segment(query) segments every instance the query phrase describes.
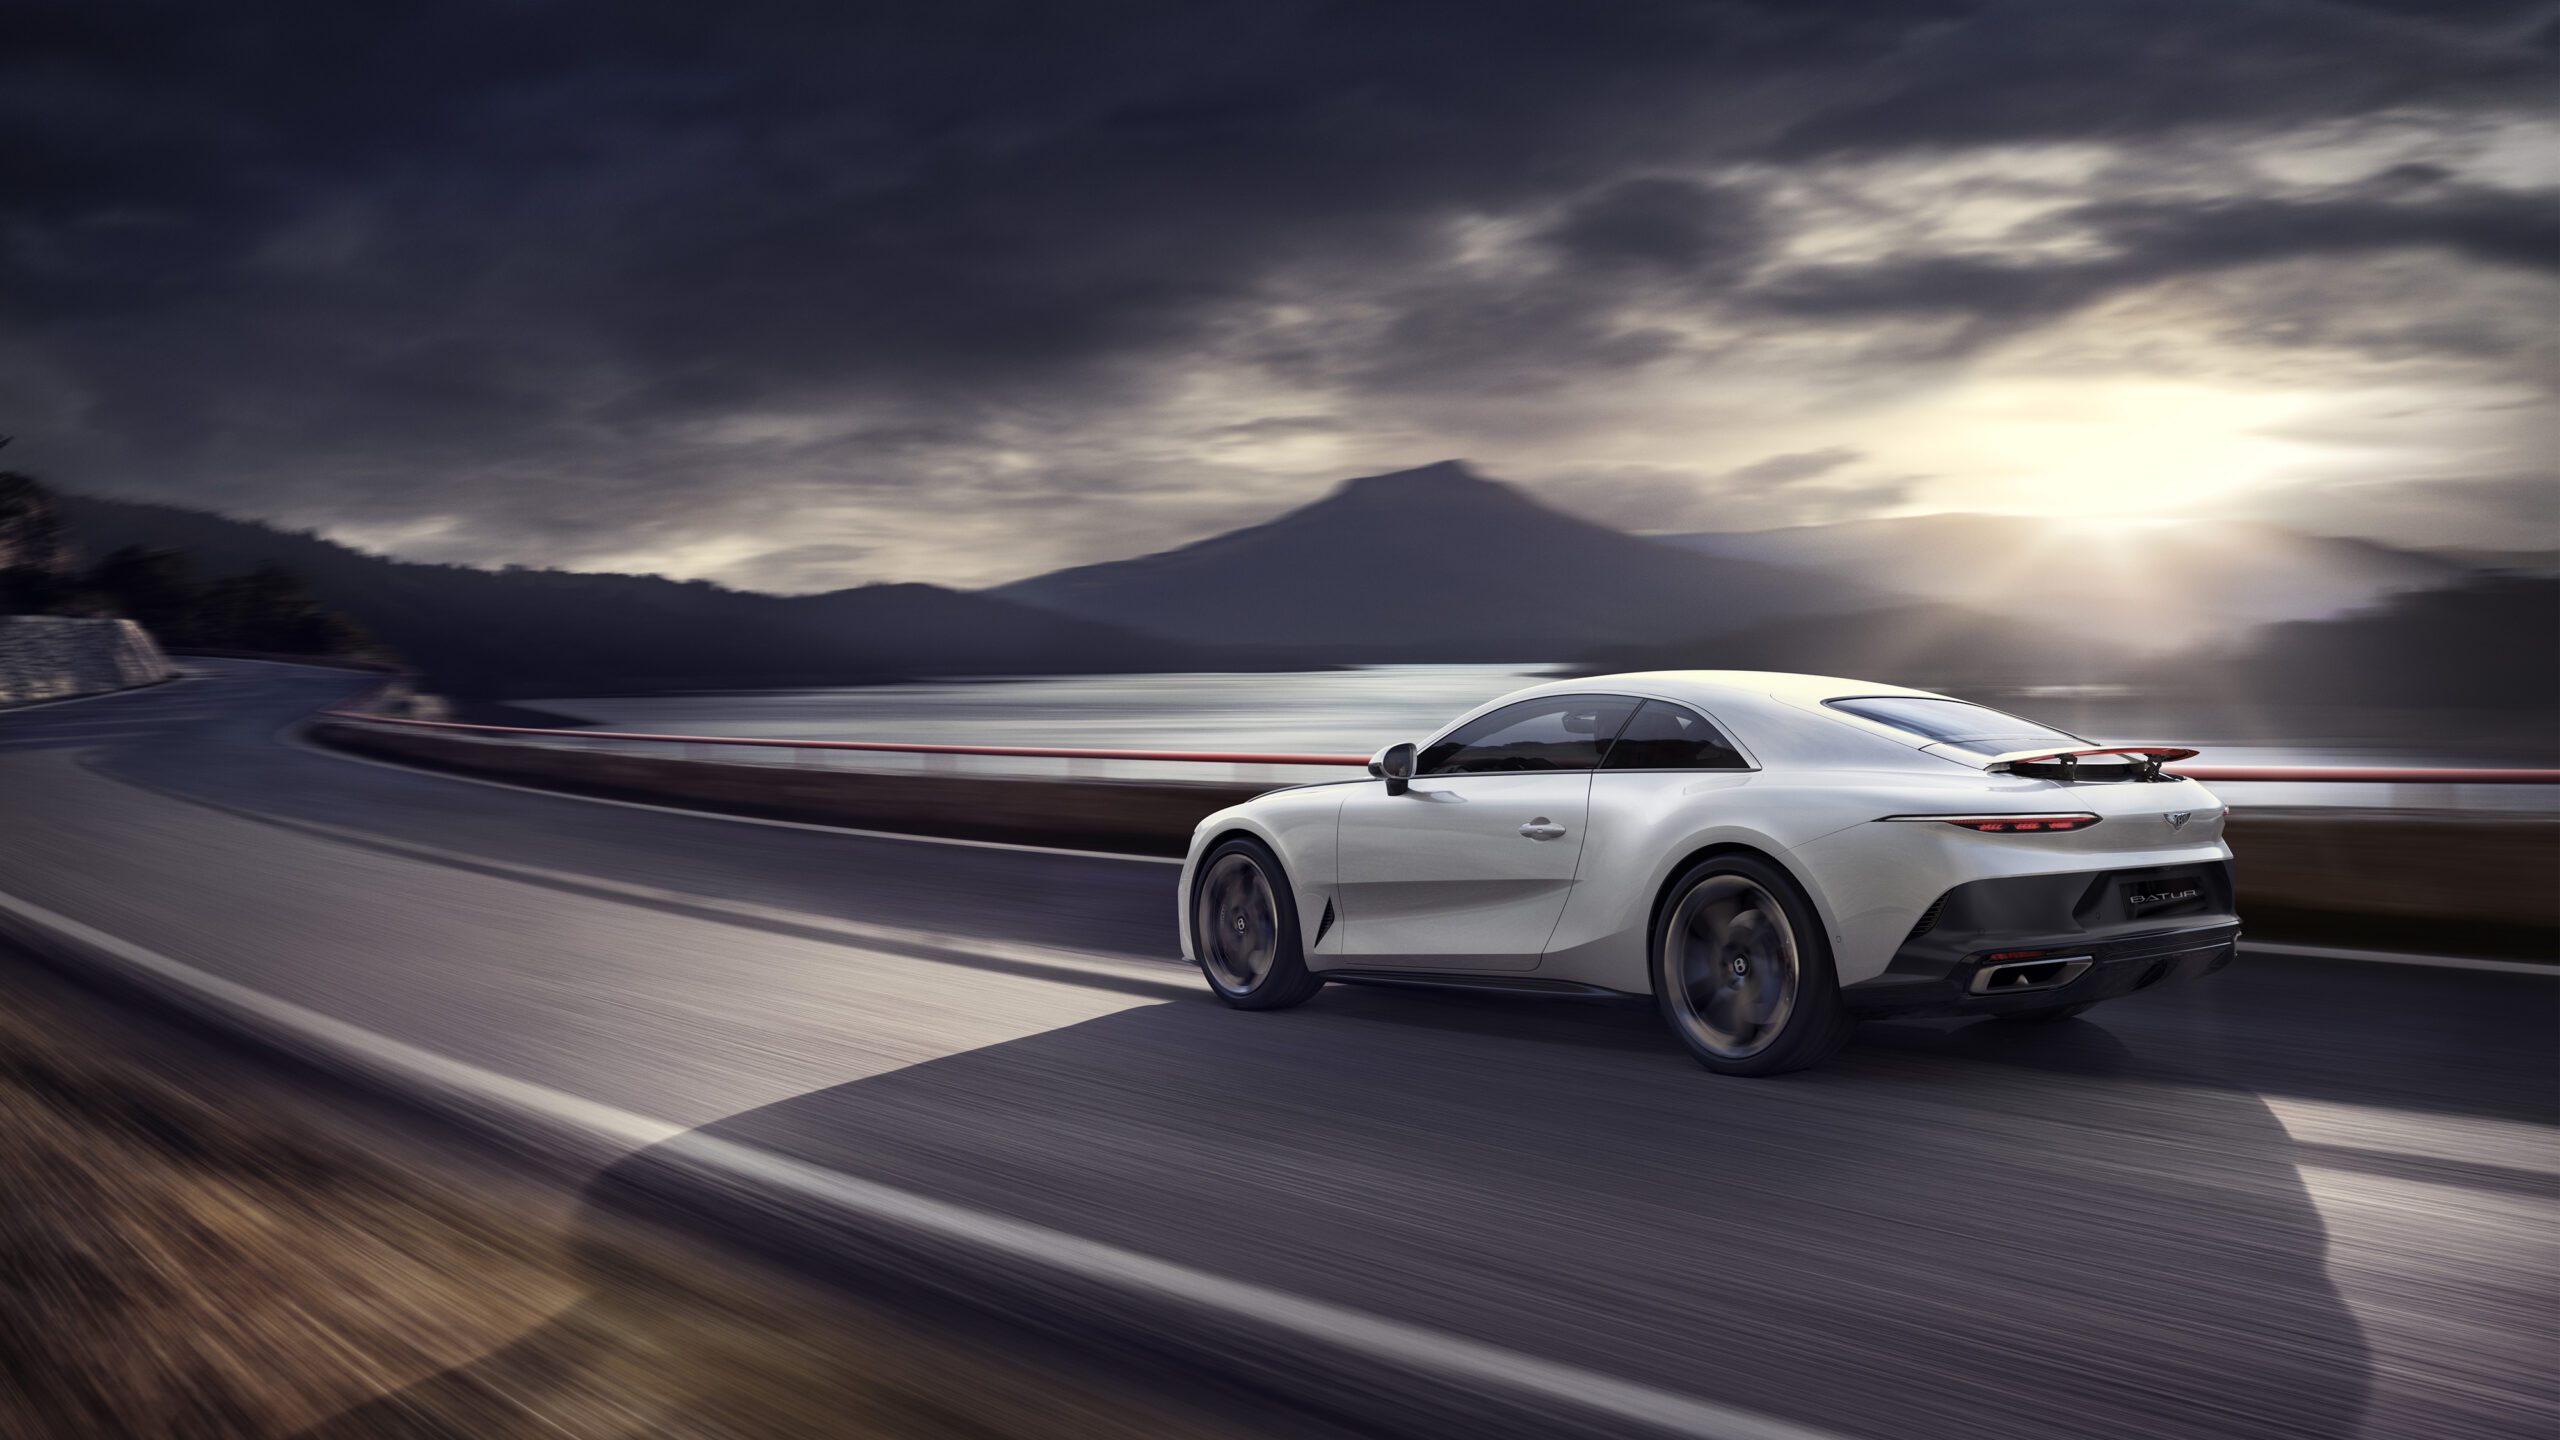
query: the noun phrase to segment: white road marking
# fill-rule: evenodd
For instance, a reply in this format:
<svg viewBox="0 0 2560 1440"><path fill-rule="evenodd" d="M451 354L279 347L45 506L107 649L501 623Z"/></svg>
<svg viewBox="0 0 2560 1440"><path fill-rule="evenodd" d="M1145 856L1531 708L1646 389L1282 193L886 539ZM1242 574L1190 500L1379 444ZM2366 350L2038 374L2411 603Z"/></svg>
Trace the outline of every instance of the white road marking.
<svg viewBox="0 0 2560 1440"><path fill-rule="evenodd" d="M1061 1274L1291 1333L1329 1349L1340 1348L1470 1386L1507 1391L1703 1440L1844 1440L1835 1434L1196 1269L1034 1224L1001 1217L837 1172L473 1065L371 1031L196 968L1 891L0 912L91 957L102 957L295 1051L310 1051L408 1086L428 1099L494 1111L630 1149L659 1148L741 1181L789 1193L855 1217L968 1246L1022 1266Z"/></svg>
<svg viewBox="0 0 2560 1440"><path fill-rule="evenodd" d="M2345 949L2334 947L2257 941L2244 937L2240 943L2241 950L2291 958L2300 958L2560 977L2560 963L2504 960Z"/></svg>

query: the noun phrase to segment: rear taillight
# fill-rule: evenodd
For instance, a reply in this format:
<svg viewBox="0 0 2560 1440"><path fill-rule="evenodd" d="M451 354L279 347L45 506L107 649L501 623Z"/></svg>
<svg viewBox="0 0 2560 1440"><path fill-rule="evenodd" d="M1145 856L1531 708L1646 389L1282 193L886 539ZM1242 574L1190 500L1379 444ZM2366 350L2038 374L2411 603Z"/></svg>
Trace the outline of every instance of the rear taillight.
<svg viewBox="0 0 2560 1440"><path fill-rule="evenodd" d="M1979 815L1902 815L1883 817L1891 821L1942 823L1983 833L2053 833L2085 829L2100 823L2100 816L2088 813Z"/></svg>

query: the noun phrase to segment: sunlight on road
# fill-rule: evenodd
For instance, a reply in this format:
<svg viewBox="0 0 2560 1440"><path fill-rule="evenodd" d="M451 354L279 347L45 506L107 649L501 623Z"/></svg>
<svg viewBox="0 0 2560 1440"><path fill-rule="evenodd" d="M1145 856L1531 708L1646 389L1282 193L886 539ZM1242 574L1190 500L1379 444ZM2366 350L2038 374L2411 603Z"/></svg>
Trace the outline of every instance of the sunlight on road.
<svg viewBox="0 0 2560 1440"><path fill-rule="evenodd" d="M2512 1356L2560 1351L2560 1328L2542 1301L2560 1242L2560 1139L2546 1126L2515 1121L2266 1097L2265 1102L2294 1142L2301 1181L2327 1232L2330 1276L2361 1329L2378 1382L2360 1433L2372 1437L2522 1431L2538 1423L2547 1382L2537 1370L2518 1371ZM2494 1297L2498 1314L2528 1318L2538 1334L2491 1336L2481 1333L2483 1306ZM2538 1254L2544 1263L2518 1270L2516 1258Z"/></svg>

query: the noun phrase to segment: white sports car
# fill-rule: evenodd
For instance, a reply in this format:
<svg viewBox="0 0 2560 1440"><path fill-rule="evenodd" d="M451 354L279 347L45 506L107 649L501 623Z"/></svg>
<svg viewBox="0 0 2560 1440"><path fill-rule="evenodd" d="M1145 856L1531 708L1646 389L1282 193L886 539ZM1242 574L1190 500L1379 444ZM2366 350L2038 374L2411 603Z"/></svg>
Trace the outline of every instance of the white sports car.
<svg viewBox="0 0 2560 1440"><path fill-rule="evenodd" d="M1331 980L1653 996L1672 1029L1706 1068L1728 1074L1770 1074L1815 1063L1840 1045L1859 1015L1975 1013L2038 1021L2073 1016L2095 1002L2228 964L2238 937L2224 806L2201 785L2160 768L2195 751L2161 746L2107 747L1959 699L1890 685L1779 673L1690 671L1618 675L1535 686L1479 707L1425 742L1389 745L1370 761L1371 779L1280 789L1207 817L1189 843L1179 902L1183 949L1228 1004L1252 1010L1298 1005Z"/></svg>

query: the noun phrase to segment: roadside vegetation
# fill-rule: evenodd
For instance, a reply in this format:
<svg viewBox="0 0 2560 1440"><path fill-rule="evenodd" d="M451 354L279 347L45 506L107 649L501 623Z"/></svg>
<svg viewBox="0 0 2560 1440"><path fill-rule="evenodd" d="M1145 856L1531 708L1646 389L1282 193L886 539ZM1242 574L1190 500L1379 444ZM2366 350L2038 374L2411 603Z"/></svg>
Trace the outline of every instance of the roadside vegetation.
<svg viewBox="0 0 2560 1440"><path fill-rule="evenodd" d="M45 487L24 473L0 472L0 613L122 617L138 621L163 647L381 661L392 659L385 647L356 622L323 606L297 572L270 560L235 574L200 577L183 551L131 545L84 564L66 538L55 499Z"/></svg>
<svg viewBox="0 0 2560 1440"><path fill-rule="evenodd" d="M514 1173L449 1141L409 1133L377 1108L315 1090L162 1023L124 1013L9 954L0 954L0 1256L0 1434L22 1440L117 1435L236 1437L893 1436L922 1440L1239 1434L1236 1425L1061 1374L858 1303L722 1251L585 1209L563 1188Z"/></svg>

